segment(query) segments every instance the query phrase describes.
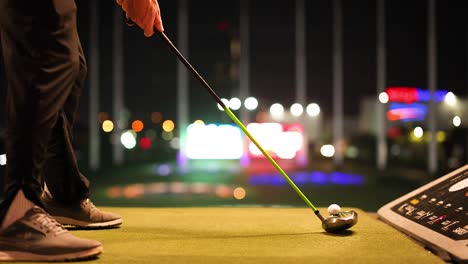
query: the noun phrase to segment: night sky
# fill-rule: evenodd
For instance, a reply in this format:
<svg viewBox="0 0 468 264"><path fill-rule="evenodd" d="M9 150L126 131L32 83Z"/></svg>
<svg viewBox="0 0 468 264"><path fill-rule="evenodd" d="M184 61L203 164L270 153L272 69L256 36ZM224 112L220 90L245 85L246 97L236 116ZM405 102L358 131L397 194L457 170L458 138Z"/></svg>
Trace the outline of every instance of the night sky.
<svg viewBox="0 0 468 264"><path fill-rule="evenodd" d="M294 102L294 51L294 1L268 0L252 0L251 5L251 83L251 94L267 107L276 101L288 106ZM139 28L124 27L125 61L125 104L132 112L132 118L148 120L151 111L161 111L165 118L176 118L176 59L157 38L145 38ZM238 34L238 24L239 2L232 0L199 0L189 1L190 47L188 57L192 63L222 97L236 96L236 82L229 79L230 49L230 39ZM427 45L426 41L427 1L421 0L387 0L387 85L427 87ZM376 95L376 0L371 0L343 1L344 21L344 81L345 115L358 115L360 97ZM308 101L319 103L326 116L332 113L332 56L333 1L327 0L306 1L307 93ZM466 97L468 89L468 40L467 11L462 1L439 1L437 2L438 66L438 89L445 89ZM100 1L100 29L101 111L112 112L112 40L114 1ZM191 81L190 100L191 120L200 119L215 121L224 120L223 114L219 112L211 98L196 81ZM167 35L177 44L177 27L176 22L177 0L159 0ZM89 0L77 0L80 37L87 54L89 46ZM89 92L84 90L80 112L86 118ZM1 82L2 94L6 87L2 65ZM227 26L225 31L219 29L219 24Z"/></svg>

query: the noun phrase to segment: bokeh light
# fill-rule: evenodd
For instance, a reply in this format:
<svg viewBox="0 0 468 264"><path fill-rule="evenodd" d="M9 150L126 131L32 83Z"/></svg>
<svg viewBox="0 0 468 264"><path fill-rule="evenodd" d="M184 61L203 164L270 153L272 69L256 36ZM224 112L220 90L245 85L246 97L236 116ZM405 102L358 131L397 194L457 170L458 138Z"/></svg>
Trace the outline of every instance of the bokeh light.
<svg viewBox="0 0 468 264"><path fill-rule="evenodd" d="M236 97L232 97L234 98L230 99L229 104L230 109L235 110L239 110L242 105L242 103L240 99Z"/></svg>
<svg viewBox="0 0 468 264"><path fill-rule="evenodd" d="M251 110L255 110L258 106L258 100L255 98L253 97L249 97L245 99L244 104L246 108L246 109Z"/></svg>
<svg viewBox="0 0 468 264"><path fill-rule="evenodd" d="M233 194L234 198L238 200L241 200L245 198L246 197L246 193L245 189L241 187L238 187L234 189Z"/></svg>
<svg viewBox="0 0 468 264"><path fill-rule="evenodd" d="M137 133L142 131L144 128L144 123L140 120L136 120L132 122L132 127L133 131L137 132Z"/></svg>
<svg viewBox="0 0 468 264"><path fill-rule="evenodd" d="M437 131L436 136L437 143L438 142L440 143L445 141L446 139L446 133L443 131Z"/></svg>
<svg viewBox="0 0 468 264"><path fill-rule="evenodd" d="M346 150L345 155L347 156L345 157L353 158L357 158L359 155L359 149L357 147L353 146L349 146Z"/></svg>
<svg viewBox="0 0 468 264"><path fill-rule="evenodd" d="M145 189L147 189L149 194L162 194L168 192L169 187L167 183L151 183L153 184L149 184L149 186Z"/></svg>
<svg viewBox="0 0 468 264"><path fill-rule="evenodd" d="M147 137L143 137L142 139L141 137L139 144L141 149L143 150L147 150L151 148L152 144L151 139Z"/></svg>
<svg viewBox="0 0 468 264"><path fill-rule="evenodd" d="M130 130L126 130L128 131L123 132L120 139L123 146L127 149L133 149L136 145L136 138L133 131Z"/></svg>
<svg viewBox="0 0 468 264"><path fill-rule="evenodd" d="M144 190L144 185L140 184L135 184L125 187L125 189L123 191L123 193L126 198L133 199L138 198L144 195L145 189Z"/></svg>
<svg viewBox="0 0 468 264"><path fill-rule="evenodd" d="M424 133L423 129L422 128L418 126L419 127L414 128L413 133L416 138L422 138L422 137Z"/></svg>
<svg viewBox="0 0 468 264"><path fill-rule="evenodd" d="M298 103L295 103L290 107L290 111L293 116L298 117L302 115L303 113L303 107L302 105Z"/></svg>
<svg viewBox="0 0 468 264"><path fill-rule="evenodd" d="M205 122L201 120L196 120L195 119L194 124L201 125L205 125Z"/></svg>
<svg viewBox="0 0 468 264"><path fill-rule="evenodd" d="M114 125L112 121L110 120L105 120L102 124L102 129L103 131L108 133L112 131L113 131L114 127Z"/></svg>
<svg viewBox="0 0 468 264"><path fill-rule="evenodd" d="M282 118L284 115L284 107L280 104L278 103L274 103L270 108L270 114L271 114L273 118L278 119Z"/></svg>
<svg viewBox="0 0 468 264"><path fill-rule="evenodd" d="M169 187L170 192L177 194L186 193L188 191L189 187L186 183L182 182L172 182Z"/></svg>
<svg viewBox="0 0 468 264"><path fill-rule="evenodd" d="M232 193L230 188L228 186L221 184L217 186L216 185L215 191L216 195L221 198L228 198L231 194Z"/></svg>
<svg viewBox="0 0 468 264"><path fill-rule="evenodd" d="M152 112L151 115L151 119L152 123L157 124L159 124L162 120L162 114L159 112Z"/></svg>
<svg viewBox="0 0 468 264"><path fill-rule="evenodd" d="M162 164L157 167L157 173L161 176L168 176L171 172L172 170L169 164Z"/></svg>
<svg viewBox="0 0 468 264"><path fill-rule="evenodd" d="M106 191L107 196L110 198L117 198L122 196L122 189L120 187L114 186L113 187L109 187Z"/></svg>
<svg viewBox="0 0 468 264"><path fill-rule="evenodd" d="M222 98L221 101L226 105L224 106L229 107L229 100L225 98ZM219 110L224 111L224 109L218 102L217 106Z"/></svg>
<svg viewBox="0 0 468 264"><path fill-rule="evenodd" d="M385 92L381 92L378 97L380 102L384 104L388 103L389 101L389 97L387 93Z"/></svg>
<svg viewBox="0 0 468 264"><path fill-rule="evenodd" d="M173 132L171 132L163 131L161 135L161 138L165 140L165 141L169 141L173 139L174 135L173 136Z"/></svg>
<svg viewBox="0 0 468 264"><path fill-rule="evenodd" d="M316 103L311 103L306 107L306 111L309 116L314 117L318 116L320 113L320 106Z"/></svg>
<svg viewBox="0 0 468 264"><path fill-rule="evenodd" d="M449 106L453 106L455 105L457 100L455 94L452 92L448 92L445 96L444 100L446 104L451 105Z"/></svg>
<svg viewBox="0 0 468 264"><path fill-rule="evenodd" d="M175 126L174 122L171 120L167 120L163 122L162 127L165 132L172 132L174 130Z"/></svg>
<svg viewBox="0 0 468 264"><path fill-rule="evenodd" d="M335 147L333 145L327 144L328 145L323 145L320 150L320 153L325 157L333 157L335 154Z"/></svg>
<svg viewBox="0 0 468 264"><path fill-rule="evenodd" d="M452 122L455 127L459 127L461 124L461 118L459 116L455 116L452 120Z"/></svg>

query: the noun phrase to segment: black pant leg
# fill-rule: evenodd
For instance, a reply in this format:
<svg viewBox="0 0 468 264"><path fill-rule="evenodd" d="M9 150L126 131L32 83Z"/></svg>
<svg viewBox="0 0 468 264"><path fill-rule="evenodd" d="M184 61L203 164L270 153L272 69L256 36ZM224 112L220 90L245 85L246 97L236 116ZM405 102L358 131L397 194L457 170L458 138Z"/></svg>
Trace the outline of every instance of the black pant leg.
<svg viewBox="0 0 468 264"><path fill-rule="evenodd" d="M0 5L0 24L2 32L2 48L8 85L7 98L7 135L6 150L8 159L4 198L0 205L0 220L7 209L18 190L23 190L27 198L39 205L44 183L43 174L46 162L48 145L52 142L51 136L56 137L60 130L56 127L64 127L68 129L69 123L65 113L66 104L74 90L82 73L80 58L81 49L76 26L76 6L73 0L1 0ZM62 140L70 140L71 133L64 130ZM83 182L83 186L87 187L87 183Z"/></svg>
<svg viewBox="0 0 468 264"><path fill-rule="evenodd" d="M71 204L80 202L84 199L89 197L89 180L80 172L73 146L73 127L81 93L85 82L87 71L87 64L81 46L79 49L80 57L80 68L79 75L73 88L65 103L62 111L60 111L59 118L57 124L53 130L48 145L44 170L44 178L48 189L56 201L65 204Z"/></svg>

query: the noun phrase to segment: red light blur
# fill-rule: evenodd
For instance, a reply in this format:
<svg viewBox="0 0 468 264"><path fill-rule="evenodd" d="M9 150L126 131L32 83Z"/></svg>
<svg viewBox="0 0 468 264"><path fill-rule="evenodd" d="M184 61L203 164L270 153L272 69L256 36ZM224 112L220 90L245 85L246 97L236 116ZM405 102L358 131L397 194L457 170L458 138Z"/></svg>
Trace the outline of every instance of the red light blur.
<svg viewBox="0 0 468 264"><path fill-rule="evenodd" d="M387 132L387 136L392 139L395 139L401 136L402 134L402 132L400 128L398 127L391 127L389 128L388 128Z"/></svg>
<svg viewBox="0 0 468 264"><path fill-rule="evenodd" d="M388 95L390 103L391 102L413 103L418 101L418 93L417 88L413 87L389 87L385 90Z"/></svg>
<svg viewBox="0 0 468 264"><path fill-rule="evenodd" d="M145 137L141 138L141 139L139 143L140 148L143 150L147 150L151 148L152 143L150 138L148 137Z"/></svg>

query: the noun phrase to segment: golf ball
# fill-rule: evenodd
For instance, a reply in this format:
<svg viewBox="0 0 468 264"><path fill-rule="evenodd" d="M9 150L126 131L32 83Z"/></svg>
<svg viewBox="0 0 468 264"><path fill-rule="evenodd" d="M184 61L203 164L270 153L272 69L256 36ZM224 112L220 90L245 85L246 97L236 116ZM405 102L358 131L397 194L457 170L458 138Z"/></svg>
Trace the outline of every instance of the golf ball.
<svg viewBox="0 0 468 264"><path fill-rule="evenodd" d="M331 204L328 208L328 211L330 215L332 215L337 214L341 212L341 207L339 205L335 204Z"/></svg>

